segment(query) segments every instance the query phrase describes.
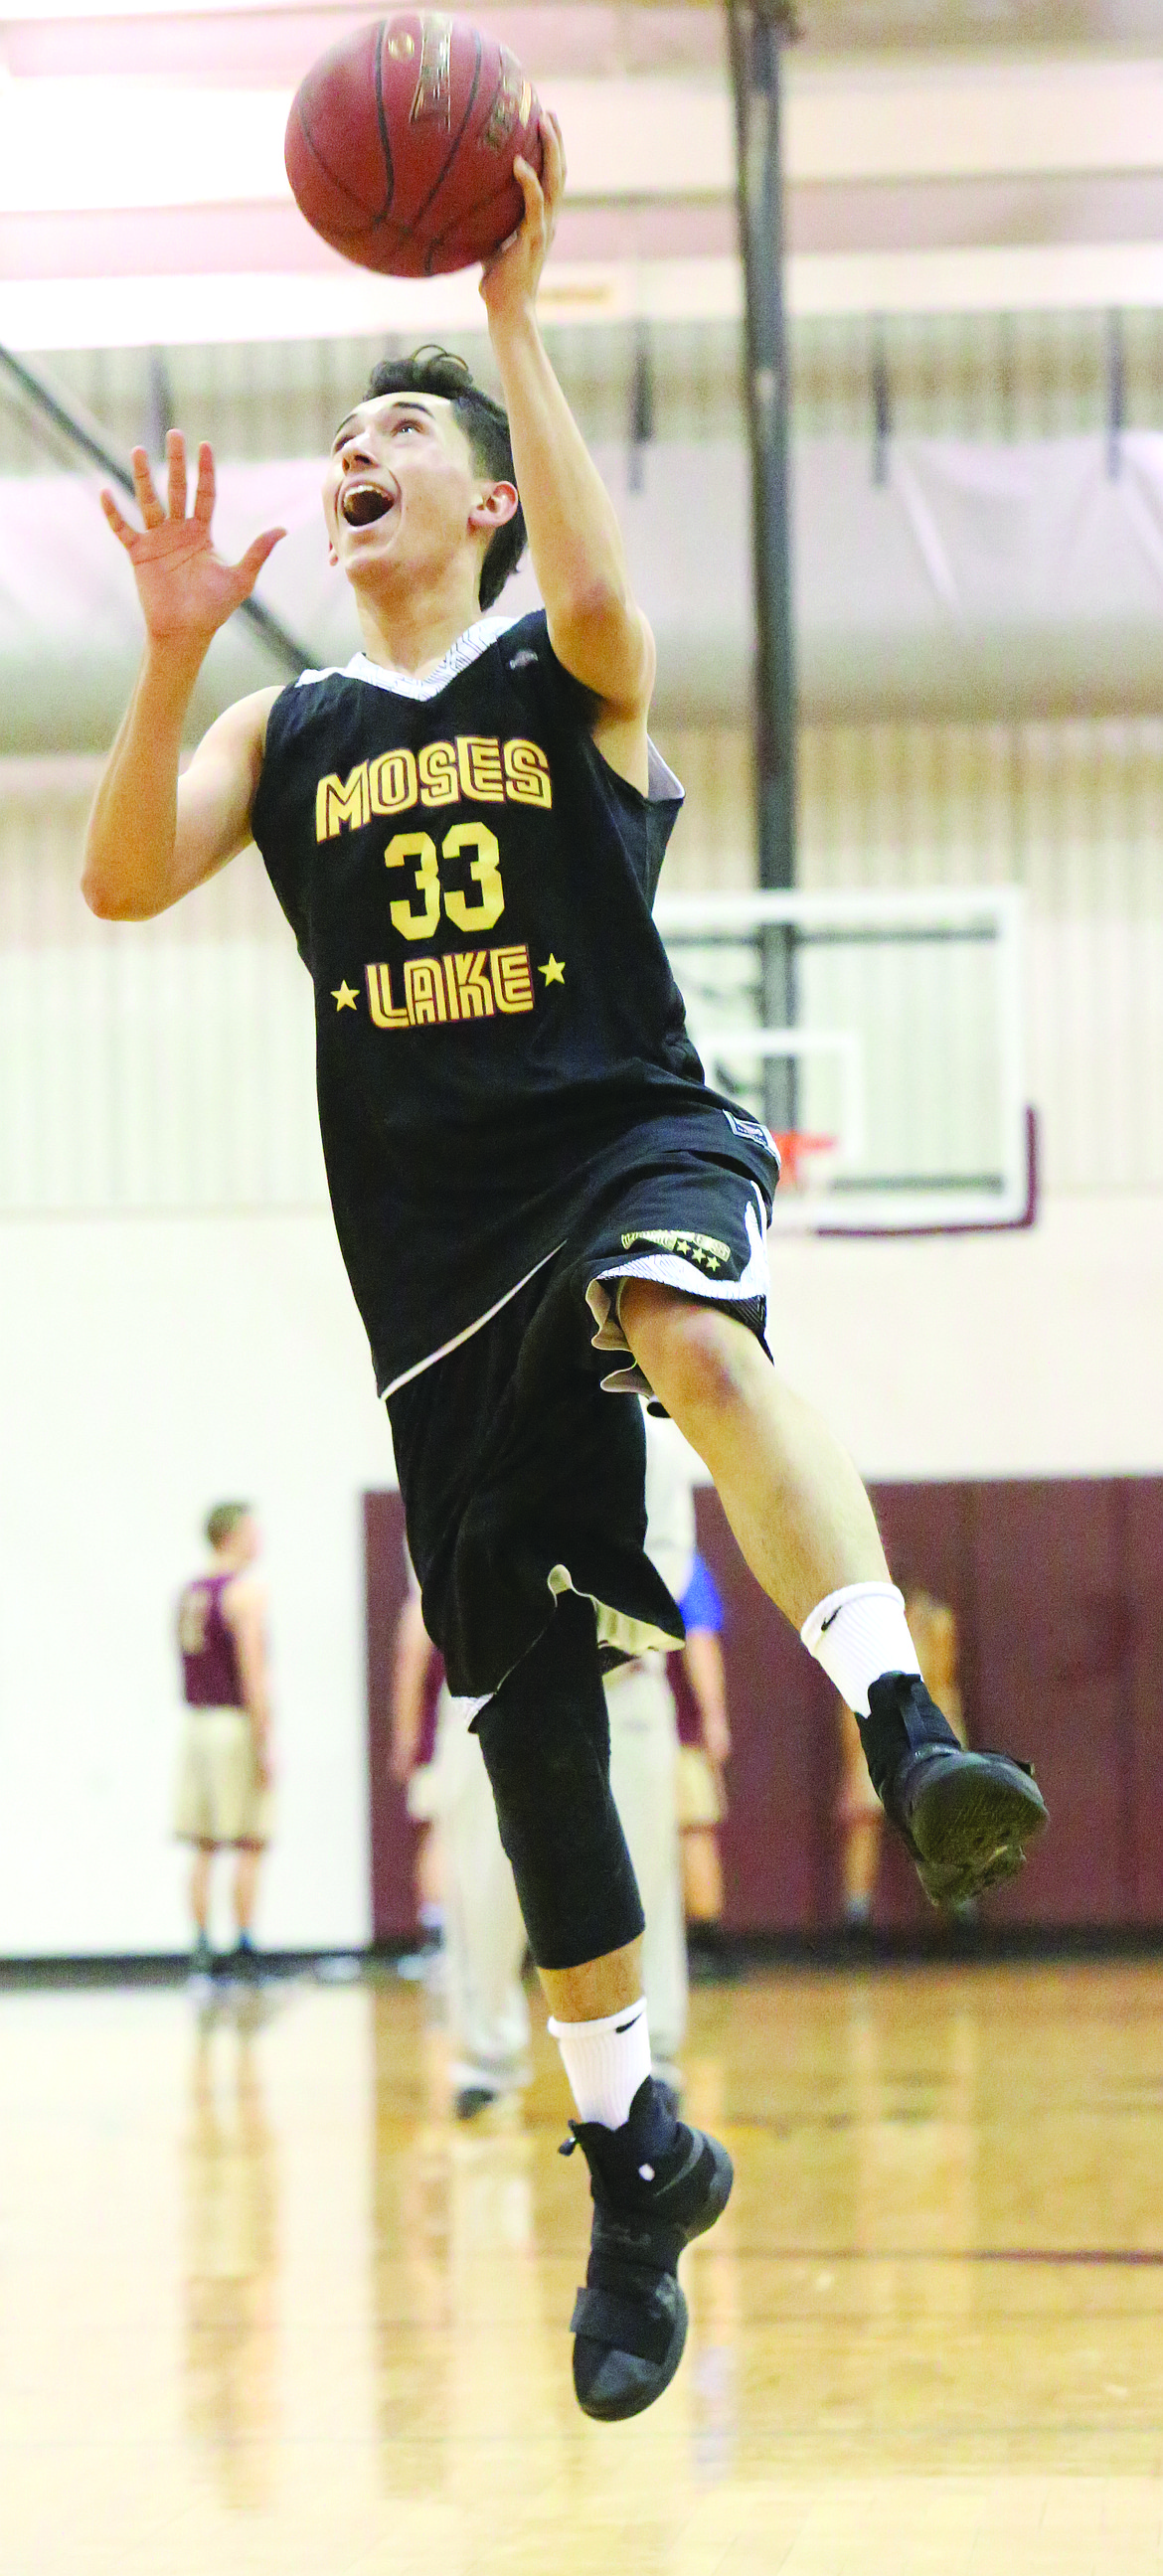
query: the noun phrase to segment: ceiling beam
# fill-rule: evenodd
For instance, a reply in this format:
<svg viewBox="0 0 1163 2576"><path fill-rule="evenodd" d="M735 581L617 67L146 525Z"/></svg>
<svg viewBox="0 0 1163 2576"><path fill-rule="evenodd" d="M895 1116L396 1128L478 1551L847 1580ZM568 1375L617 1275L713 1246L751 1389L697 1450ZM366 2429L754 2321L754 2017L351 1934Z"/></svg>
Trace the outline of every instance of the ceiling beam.
<svg viewBox="0 0 1163 2576"><path fill-rule="evenodd" d="M1163 171L1163 57L1129 66L1121 62L823 67L788 64L785 169L792 187ZM281 87L167 85L145 79L53 77L0 82L0 214L290 203L282 146L292 92ZM545 82L545 98L560 116L566 137L571 202L731 196L734 184L734 141L728 85L668 77L609 80L558 77Z"/></svg>

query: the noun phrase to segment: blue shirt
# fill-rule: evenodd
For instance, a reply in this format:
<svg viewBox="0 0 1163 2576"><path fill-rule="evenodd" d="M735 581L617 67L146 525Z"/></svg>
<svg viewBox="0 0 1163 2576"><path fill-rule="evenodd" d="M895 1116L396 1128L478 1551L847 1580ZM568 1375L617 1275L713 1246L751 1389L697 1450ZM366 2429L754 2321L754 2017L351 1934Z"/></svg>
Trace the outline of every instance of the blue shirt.
<svg viewBox="0 0 1163 2576"><path fill-rule="evenodd" d="M702 1557L696 1553L691 1578L679 1604L686 1629L721 1634L725 1623L723 1604L710 1568Z"/></svg>

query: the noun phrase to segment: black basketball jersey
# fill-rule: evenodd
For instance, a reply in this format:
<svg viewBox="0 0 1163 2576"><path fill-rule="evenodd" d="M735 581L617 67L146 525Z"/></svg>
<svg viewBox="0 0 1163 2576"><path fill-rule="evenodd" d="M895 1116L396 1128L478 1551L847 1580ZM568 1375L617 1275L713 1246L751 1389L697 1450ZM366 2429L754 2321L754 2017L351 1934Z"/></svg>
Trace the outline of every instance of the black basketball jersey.
<svg viewBox="0 0 1163 2576"><path fill-rule="evenodd" d="M385 1393L463 1336L557 1248L584 1189L636 1160L643 1120L657 1143L699 1144L755 1170L743 1123L708 1090L650 907L683 791L654 752L647 796L615 774L591 740L592 701L556 660L541 613L472 627L423 683L356 656L345 671L307 672L273 704L252 821L254 836L315 985L319 1111L330 1191L342 1252Z"/></svg>

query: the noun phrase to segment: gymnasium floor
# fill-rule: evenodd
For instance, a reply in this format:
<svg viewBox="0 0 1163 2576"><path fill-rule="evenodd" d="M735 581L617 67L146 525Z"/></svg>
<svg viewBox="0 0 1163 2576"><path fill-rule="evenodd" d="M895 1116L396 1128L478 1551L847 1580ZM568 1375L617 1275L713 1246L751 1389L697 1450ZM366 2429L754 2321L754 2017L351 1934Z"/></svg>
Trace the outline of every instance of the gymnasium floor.
<svg viewBox="0 0 1163 2576"><path fill-rule="evenodd" d="M737 2191L719 2230L684 2259L693 2330L680 2379L638 2423L603 2430L574 2410L565 2324L583 2265L585 2182L579 2159L559 2160L563 2089L544 2038L524 2115L460 2130L444 2116L441 2047L422 1994L393 1980L340 1987L304 1980L201 2009L185 1991L9 1992L0 1998L0 2566L6 2576L356 2576L936 2576L1125 2576L1163 2563L1163 1965L774 1974L696 1997L687 2075L693 2112L721 2125L737 2159Z"/></svg>

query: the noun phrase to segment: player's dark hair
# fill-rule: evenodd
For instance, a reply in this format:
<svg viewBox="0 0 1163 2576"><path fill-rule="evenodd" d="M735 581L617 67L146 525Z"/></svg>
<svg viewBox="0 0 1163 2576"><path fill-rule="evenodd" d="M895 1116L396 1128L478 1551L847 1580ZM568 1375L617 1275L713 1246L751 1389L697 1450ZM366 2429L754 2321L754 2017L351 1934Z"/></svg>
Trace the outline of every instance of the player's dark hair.
<svg viewBox="0 0 1163 2576"><path fill-rule="evenodd" d="M209 1513L204 1524L204 1536L213 1549L218 1550L228 1543L239 1523L249 1516L252 1507L247 1503L238 1501L218 1503Z"/></svg>
<svg viewBox="0 0 1163 2576"><path fill-rule="evenodd" d="M383 360L374 367L363 396L364 401L394 393L428 393L448 400L471 448L474 464L496 481L516 482L508 419L501 405L476 384L464 359L428 343L405 358ZM526 547L526 527L520 503L515 514L492 535L483 559L479 594L480 608L487 611L499 596Z"/></svg>

